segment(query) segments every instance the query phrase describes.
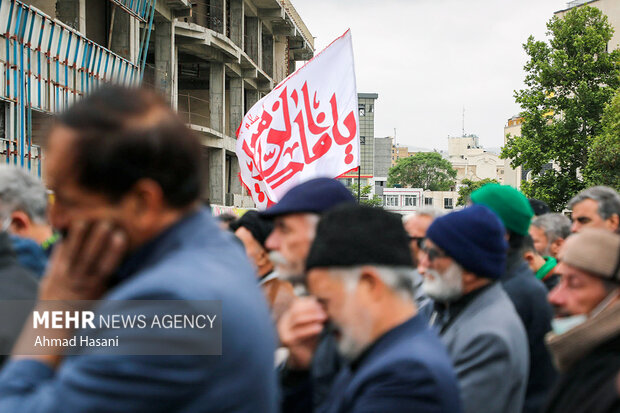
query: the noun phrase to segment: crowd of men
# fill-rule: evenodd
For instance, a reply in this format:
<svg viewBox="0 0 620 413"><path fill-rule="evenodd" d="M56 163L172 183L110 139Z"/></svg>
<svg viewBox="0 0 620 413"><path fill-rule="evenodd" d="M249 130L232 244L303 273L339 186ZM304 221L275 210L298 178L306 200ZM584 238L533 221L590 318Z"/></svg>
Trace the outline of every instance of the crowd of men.
<svg viewBox="0 0 620 413"><path fill-rule="evenodd" d="M291 188L278 203L263 211L249 211L238 218L214 218L201 202L202 179L200 142L160 98L149 91L107 87L93 93L56 118L46 142L45 185L17 167L0 167L0 299L10 300L82 300L217 300L222 302L222 355L205 355L25 354L10 350L13 343L33 334L31 322L0 323L0 346L6 355L0 374L0 412L426 412L451 413L620 412L620 196L614 188L592 187L575 194L568 204L570 218L506 185L488 184L473 192L468 206L447 214L427 207L406 218L381 209L360 205L338 180L318 177ZM157 340L152 335L136 336L132 340Z"/></svg>

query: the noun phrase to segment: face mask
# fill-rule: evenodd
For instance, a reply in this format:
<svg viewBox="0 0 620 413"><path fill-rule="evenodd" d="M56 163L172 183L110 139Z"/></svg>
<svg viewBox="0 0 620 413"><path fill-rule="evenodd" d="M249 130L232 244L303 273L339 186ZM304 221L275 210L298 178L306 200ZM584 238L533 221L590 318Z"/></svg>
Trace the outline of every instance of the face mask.
<svg viewBox="0 0 620 413"><path fill-rule="evenodd" d="M606 297L589 315L582 314L552 319L551 324L553 332L557 335L563 334L582 324L590 318L594 317L602 312L606 308L607 308L613 299L618 295L615 291Z"/></svg>
<svg viewBox="0 0 620 413"><path fill-rule="evenodd" d="M447 302L452 301L462 296L462 276L463 270L458 264L452 263L450 267L442 274L432 269L427 269L426 273L432 277L425 277L422 285L425 292L429 297L441 302Z"/></svg>
<svg viewBox="0 0 620 413"><path fill-rule="evenodd" d="M581 314L579 315L569 316L567 317L555 318L551 320L551 325L553 332L557 335L561 335L578 326L584 323L588 319L586 315Z"/></svg>

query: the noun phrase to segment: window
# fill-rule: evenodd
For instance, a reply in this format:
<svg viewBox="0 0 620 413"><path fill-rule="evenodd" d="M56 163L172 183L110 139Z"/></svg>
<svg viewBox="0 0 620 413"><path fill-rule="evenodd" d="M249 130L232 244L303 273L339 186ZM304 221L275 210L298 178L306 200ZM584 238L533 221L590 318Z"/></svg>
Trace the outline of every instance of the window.
<svg viewBox="0 0 620 413"><path fill-rule="evenodd" d="M388 195L386 196L385 197L385 206L399 206L398 203L398 196L396 195Z"/></svg>
<svg viewBox="0 0 620 413"><path fill-rule="evenodd" d="M453 209L453 199L451 198L444 198L444 209Z"/></svg>
<svg viewBox="0 0 620 413"><path fill-rule="evenodd" d="M428 206L432 206L433 204L433 198L429 198L431 197L427 198L424 198L424 205Z"/></svg>
<svg viewBox="0 0 620 413"><path fill-rule="evenodd" d="M374 106L375 105L371 104L369 106L369 113L373 113L374 111Z"/></svg>
<svg viewBox="0 0 620 413"><path fill-rule="evenodd" d="M363 136L360 136L360 143L361 145L365 145L365 138L367 137Z"/></svg>
<svg viewBox="0 0 620 413"><path fill-rule="evenodd" d="M359 115L360 117L364 117L365 115L365 105L363 104L359 104L358 107L359 111Z"/></svg>
<svg viewBox="0 0 620 413"><path fill-rule="evenodd" d="M413 195L404 195L403 198L403 206L408 207L413 207L417 206L417 196Z"/></svg>

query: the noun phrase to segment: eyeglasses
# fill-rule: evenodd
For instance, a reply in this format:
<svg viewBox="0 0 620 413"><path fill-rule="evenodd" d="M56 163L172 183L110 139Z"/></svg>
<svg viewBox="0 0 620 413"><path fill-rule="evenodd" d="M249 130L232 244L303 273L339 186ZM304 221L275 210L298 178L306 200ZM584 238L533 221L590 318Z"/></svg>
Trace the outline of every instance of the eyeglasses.
<svg viewBox="0 0 620 413"><path fill-rule="evenodd" d="M425 237L417 237L409 236L409 241L412 242L416 242L417 247L421 249L423 244L423 242L425 239Z"/></svg>
<svg viewBox="0 0 620 413"><path fill-rule="evenodd" d="M433 247L428 247L424 242L421 247L421 249L428 257L429 261L432 261L438 258L444 258L448 256L443 252L438 249Z"/></svg>

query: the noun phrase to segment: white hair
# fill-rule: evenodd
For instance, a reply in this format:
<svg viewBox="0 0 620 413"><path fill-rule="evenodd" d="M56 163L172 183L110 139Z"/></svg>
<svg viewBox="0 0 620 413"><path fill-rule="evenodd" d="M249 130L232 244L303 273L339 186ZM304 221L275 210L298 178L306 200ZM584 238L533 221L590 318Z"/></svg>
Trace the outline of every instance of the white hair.
<svg viewBox="0 0 620 413"><path fill-rule="evenodd" d="M434 219L441 216L445 214L443 210L433 207L428 206L421 208L415 212L407 215L403 217L403 224L405 224L414 217L419 216L426 216Z"/></svg>
<svg viewBox="0 0 620 413"><path fill-rule="evenodd" d="M14 211L22 211L27 214L30 219L37 223L41 224L46 222L47 198L47 192L45 187L40 180L32 176L24 170L14 166L0 165L0 220L7 220Z"/></svg>
<svg viewBox="0 0 620 413"><path fill-rule="evenodd" d="M379 275L380 279L395 293L399 295L404 299L413 300L416 290L414 279L415 275L415 270L410 267L372 266ZM330 276L340 277L343 281L347 290L352 291L356 286L362 273L362 266L358 266L347 268L329 268Z"/></svg>

